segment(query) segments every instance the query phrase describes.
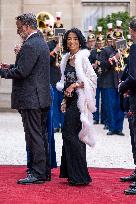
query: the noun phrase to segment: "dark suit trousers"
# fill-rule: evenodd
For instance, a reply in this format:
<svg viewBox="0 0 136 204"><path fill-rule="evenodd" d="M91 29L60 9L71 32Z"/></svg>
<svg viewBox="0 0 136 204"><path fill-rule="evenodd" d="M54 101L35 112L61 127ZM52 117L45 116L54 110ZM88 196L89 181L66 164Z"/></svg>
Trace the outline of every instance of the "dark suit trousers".
<svg viewBox="0 0 136 204"><path fill-rule="evenodd" d="M21 111L21 115L23 123L25 133L26 145L28 147L30 156L29 167L37 178L41 178L45 179L47 174L49 173L50 166L49 162L48 147L48 138L47 131L45 128L45 124L47 120L47 118L48 110L44 109L22 109Z"/></svg>
<svg viewBox="0 0 136 204"><path fill-rule="evenodd" d="M131 140L132 150L134 162L135 166L136 164L136 115L131 115L133 116L128 116L129 125Z"/></svg>
<svg viewBox="0 0 136 204"><path fill-rule="evenodd" d="M136 164L136 114L132 115L128 116L129 125L131 140L132 150L134 161L135 166ZM130 112L134 112L136 113L136 93L135 95L131 95L129 98L130 108Z"/></svg>

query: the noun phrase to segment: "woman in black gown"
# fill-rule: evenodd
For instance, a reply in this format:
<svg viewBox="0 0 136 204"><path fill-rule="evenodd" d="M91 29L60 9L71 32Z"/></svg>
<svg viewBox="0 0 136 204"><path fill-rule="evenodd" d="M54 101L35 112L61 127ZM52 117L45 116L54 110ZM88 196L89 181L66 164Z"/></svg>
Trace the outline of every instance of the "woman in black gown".
<svg viewBox="0 0 136 204"><path fill-rule="evenodd" d="M82 142L79 138L79 133L82 129L82 125L80 117L81 112L77 104L80 93L79 95L77 91L79 89L84 89L85 83L79 79L81 73L77 73L77 69L76 58L78 54L81 59L85 50L87 53L86 47L86 43L85 39L80 30L76 29L77 28L73 28L66 32L64 37L63 44L64 50L69 53L67 56L67 58L63 64L64 70L60 70L63 72L64 71L64 89L63 87L64 94L64 98L62 104L62 111L65 112L64 119L64 126L62 134L63 142L61 162L60 171L60 178L67 178L70 185L88 185L92 180L90 176L87 168L86 155L86 144ZM95 73L91 70L93 74L92 74L96 79ZM92 69L91 64L89 62L90 69ZM81 50L84 50L81 54ZM59 90L59 85L57 85L57 86ZM80 69L80 67L77 68Z"/></svg>

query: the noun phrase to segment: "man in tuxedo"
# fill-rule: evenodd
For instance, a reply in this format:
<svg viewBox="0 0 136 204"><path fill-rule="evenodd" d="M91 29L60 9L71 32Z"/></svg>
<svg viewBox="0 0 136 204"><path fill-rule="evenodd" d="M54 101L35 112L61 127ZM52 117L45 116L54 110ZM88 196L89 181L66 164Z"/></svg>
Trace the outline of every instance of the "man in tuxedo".
<svg viewBox="0 0 136 204"><path fill-rule="evenodd" d="M31 13L23 14L17 17L16 18L17 34L19 34L23 41L21 48L16 57L16 60L14 65L1 64L0 75L3 78L8 79L12 79L11 107L18 110L21 114L23 124L25 133L26 144L29 149L29 153L31 154L31 164L29 167L29 173L26 178L20 180L16 183L20 184L24 184L43 183L48 179L49 168L48 153L48 144L47 133L45 129L48 111L50 106L50 56L48 47L44 40L43 36L37 29L37 23L36 16Z"/></svg>
<svg viewBox="0 0 136 204"><path fill-rule="evenodd" d="M134 160L134 164L136 165L136 18L135 18L130 22L130 26L129 31L131 35L133 42L133 43L130 48L129 55L128 73L126 78L119 86L119 90L120 94L129 94L129 109L128 116L130 132L132 149L133 156ZM126 181L132 181L135 182L131 184L129 189L127 190L125 190L125 194L136 194L136 169L135 167L134 173L131 175L127 177L121 177L121 181L125 182Z"/></svg>

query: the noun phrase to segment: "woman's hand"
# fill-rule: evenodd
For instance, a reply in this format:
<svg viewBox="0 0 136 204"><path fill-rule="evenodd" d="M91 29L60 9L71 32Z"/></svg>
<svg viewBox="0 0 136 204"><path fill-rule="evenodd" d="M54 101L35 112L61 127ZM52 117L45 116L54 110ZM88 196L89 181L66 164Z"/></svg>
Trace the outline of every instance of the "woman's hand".
<svg viewBox="0 0 136 204"><path fill-rule="evenodd" d="M75 88L75 83L71 84L65 91L64 94L68 97L72 97L72 93L76 87Z"/></svg>
<svg viewBox="0 0 136 204"><path fill-rule="evenodd" d="M61 103L61 112L64 113L66 112L66 99L63 99Z"/></svg>
<svg viewBox="0 0 136 204"><path fill-rule="evenodd" d="M64 94L68 97L72 97L72 93L75 89L80 88L84 88L84 83L83 82L79 83L77 82L72 84L65 90Z"/></svg>

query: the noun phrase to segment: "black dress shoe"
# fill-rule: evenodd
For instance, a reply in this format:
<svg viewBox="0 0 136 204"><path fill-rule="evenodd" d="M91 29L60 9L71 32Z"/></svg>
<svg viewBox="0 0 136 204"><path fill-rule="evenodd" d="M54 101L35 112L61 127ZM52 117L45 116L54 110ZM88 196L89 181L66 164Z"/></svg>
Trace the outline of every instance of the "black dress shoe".
<svg viewBox="0 0 136 204"><path fill-rule="evenodd" d="M103 120L102 122L101 120L100 124L104 124Z"/></svg>
<svg viewBox="0 0 136 204"><path fill-rule="evenodd" d="M18 180L17 183L17 184L21 184L25 185L30 184L40 184L44 183L46 179L39 179L34 176L35 175L29 174L28 175L26 178Z"/></svg>
<svg viewBox="0 0 136 204"><path fill-rule="evenodd" d="M133 174L127 177L121 177L120 180L122 182L132 181L132 182L136 181L136 174Z"/></svg>
<svg viewBox="0 0 136 204"><path fill-rule="evenodd" d="M124 133L120 131L119 131L114 132L118 135L122 136L126 136L125 135Z"/></svg>
<svg viewBox="0 0 136 204"><path fill-rule="evenodd" d="M130 188L132 188L136 187L136 182L134 182L130 184Z"/></svg>
<svg viewBox="0 0 136 204"><path fill-rule="evenodd" d="M99 124L99 121L94 120L93 124Z"/></svg>
<svg viewBox="0 0 136 204"><path fill-rule="evenodd" d="M117 134L113 131L110 131L106 134L109 135L114 135Z"/></svg>
<svg viewBox="0 0 136 204"><path fill-rule="evenodd" d="M74 186L84 186L89 185L90 182L92 182L92 178L90 177L89 176L86 182L76 182L72 181L69 177L67 180L69 185Z"/></svg>
<svg viewBox="0 0 136 204"><path fill-rule="evenodd" d="M108 126L106 125L105 124L103 129L105 130L108 130Z"/></svg>
<svg viewBox="0 0 136 204"><path fill-rule="evenodd" d="M31 174L32 172L32 170L28 168L26 171L27 175Z"/></svg>
<svg viewBox="0 0 136 204"><path fill-rule="evenodd" d="M51 174L47 174L49 175L46 175L46 181L51 181Z"/></svg>
<svg viewBox="0 0 136 204"><path fill-rule="evenodd" d="M125 194L128 195L136 195L136 187L132 188L129 189L124 191Z"/></svg>

